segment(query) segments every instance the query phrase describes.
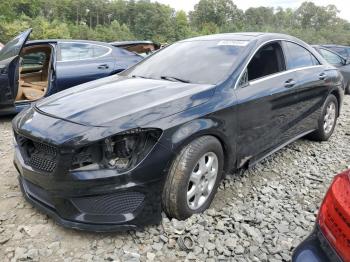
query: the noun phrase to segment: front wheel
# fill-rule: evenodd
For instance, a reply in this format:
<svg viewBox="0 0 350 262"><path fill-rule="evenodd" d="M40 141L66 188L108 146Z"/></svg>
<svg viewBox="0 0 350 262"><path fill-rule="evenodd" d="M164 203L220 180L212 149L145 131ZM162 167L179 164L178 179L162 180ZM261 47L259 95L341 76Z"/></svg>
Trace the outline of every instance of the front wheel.
<svg viewBox="0 0 350 262"><path fill-rule="evenodd" d="M315 132L311 134L311 138L317 141L327 141L331 136L332 135L336 125L338 114L338 102L337 98L333 95L329 95L326 100L324 106L323 106L321 115L318 121L318 128Z"/></svg>
<svg viewBox="0 0 350 262"><path fill-rule="evenodd" d="M203 136L193 141L183 149L174 161L169 172L164 188L162 198L163 208L167 215L181 220L185 219L196 213L201 213L209 207L213 199L222 176L223 170L223 161L224 157L221 143L215 137L209 136Z"/></svg>

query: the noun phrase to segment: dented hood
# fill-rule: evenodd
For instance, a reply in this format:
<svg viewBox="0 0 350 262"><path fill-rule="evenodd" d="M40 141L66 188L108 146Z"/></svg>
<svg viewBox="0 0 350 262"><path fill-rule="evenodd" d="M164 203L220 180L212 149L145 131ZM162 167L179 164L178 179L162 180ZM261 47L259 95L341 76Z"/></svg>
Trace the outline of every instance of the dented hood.
<svg viewBox="0 0 350 262"><path fill-rule="evenodd" d="M42 100L36 104L36 108L44 114L59 118L83 125L94 126L113 126L117 120L125 123L124 127L133 126L141 126L151 122L191 108L207 101L214 93L214 85L191 84L161 80L134 78L127 78L119 76L112 76L75 87L59 93Z"/></svg>

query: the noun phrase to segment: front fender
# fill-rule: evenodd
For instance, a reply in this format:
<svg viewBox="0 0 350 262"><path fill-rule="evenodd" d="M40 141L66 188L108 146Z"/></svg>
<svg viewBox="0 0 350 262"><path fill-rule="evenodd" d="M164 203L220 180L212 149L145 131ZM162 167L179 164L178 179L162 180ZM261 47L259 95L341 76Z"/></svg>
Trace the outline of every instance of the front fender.
<svg viewBox="0 0 350 262"><path fill-rule="evenodd" d="M230 145L230 140L225 131L223 123L217 119L208 117L208 118L195 119L189 122L183 124L179 126L172 128L164 133L161 140L162 145L168 147L176 156L180 153L183 148L197 138L203 136L210 135L215 137L219 140L222 145L224 153L225 159L225 163L224 167L225 171L229 171L233 168L233 164L235 160L232 148Z"/></svg>

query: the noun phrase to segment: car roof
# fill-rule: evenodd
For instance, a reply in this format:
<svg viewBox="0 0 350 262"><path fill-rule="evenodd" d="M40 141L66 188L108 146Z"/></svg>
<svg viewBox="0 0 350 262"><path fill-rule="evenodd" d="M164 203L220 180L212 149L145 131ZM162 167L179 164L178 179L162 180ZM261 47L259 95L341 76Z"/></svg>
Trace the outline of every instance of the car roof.
<svg viewBox="0 0 350 262"><path fill-rule="evenodd" d="M99 41L85 40L67 39L45 39L41 40L35 40L27 41L26 44L36 44L53 43L66 42L81 43L94 44L110 46L108 43Z"/></svg>
<svg viewBox="0 0 350 262"><path fill-rule="evenodd" d="M110 42L111 45L118 46L132 45L145 44L157 44L151 41L145 40L141 40L139 41L120 41Z"/></svg>
<svg viewBox="0 0 350 262"><path fill-rule="evenodd" d="M285 34L272 33L256 32L241 32L239 33L231 33L217 34L197 37L184 40L182 41L194 41L198 40L199 41L204 40L202 41L215 40L228 40L245 41L249 41L263 39L263 40L276 39L283 39L297 41L301 41L296 38Z"/></svg>

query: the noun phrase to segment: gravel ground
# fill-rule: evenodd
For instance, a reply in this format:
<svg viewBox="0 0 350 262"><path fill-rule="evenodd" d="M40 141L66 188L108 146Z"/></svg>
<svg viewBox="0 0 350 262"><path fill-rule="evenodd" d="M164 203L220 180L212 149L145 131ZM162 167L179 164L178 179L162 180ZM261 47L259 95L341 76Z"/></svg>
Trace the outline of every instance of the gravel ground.
<svg viewBox="0 0 350 262"><path fill-rule="evenodd" d="M293 249L312 230L319 205L334 175L350 166L350 96L347 96L342 114L335 132L329 142L319 143L302 139L281 150L241 175L229 176L222 182L211 208L203 214L194 216L186 221L169 220L165 217L161 225L146 228L143 232L132 232L104 234L100 233L89 233L65 229L56 225L54 221L27 204L22 197L17 182L17 174L12 164L12 142L11 123L9 118L0 118L0 125L0 257L2 261L15 261L19 260L36 261L181 261L216 261L220 260L245 261L289 261Z"/></svg>

